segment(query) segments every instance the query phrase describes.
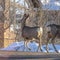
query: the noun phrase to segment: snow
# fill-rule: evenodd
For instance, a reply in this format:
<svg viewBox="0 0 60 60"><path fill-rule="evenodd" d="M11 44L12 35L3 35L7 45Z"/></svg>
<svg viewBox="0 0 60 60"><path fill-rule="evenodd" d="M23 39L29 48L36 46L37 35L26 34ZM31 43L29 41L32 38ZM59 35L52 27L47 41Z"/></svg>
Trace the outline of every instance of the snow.
<svg viewBox="0 0 60 60"><path fill-rule="evenodd" d="M41 0L42 4L44 5L49 4L50 0Z"/></svg>
<svg viewBox="0 0 60 60"><path fill-rule="evenodd" d="M56 1L58 0L41 0L43 7L43 9L54 10L60 10L60 0Z"/></svg>
<svg viewBox="0 0 60 60"><path fill-rule="evenodd" d="M28 43L28 47L32 50L30 50L26 47L24 50L24 41L20 41L22 42L15 42L9 45L8 47L0 49L0 50L4 50L13 51L27 51L31 52L29 51L33 52L37 52L38 46L39 45L35 42ZM54 48L53 48L52 44L50 44L48 46L49 48L49 52L55 52ZM55 45L58 51L60 52L60 44L57 44ZM46 45L42 45L42 48L43 52L46 52ZM40 52L40 51L39 50L39 52Z"/></svg>
<svg viewBox="0 0 60 60"><path fill-rule="evenodd" d="M57 2L56 0L55 5L60 6L60 2Z"/></svg>

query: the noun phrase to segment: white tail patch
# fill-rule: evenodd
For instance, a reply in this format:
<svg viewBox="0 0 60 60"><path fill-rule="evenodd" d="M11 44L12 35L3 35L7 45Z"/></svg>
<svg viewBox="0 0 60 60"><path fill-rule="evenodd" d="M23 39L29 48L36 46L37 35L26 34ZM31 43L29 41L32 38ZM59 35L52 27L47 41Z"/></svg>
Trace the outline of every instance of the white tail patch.
<svg viewBox="0 0 60 60"><path fill-rule="evenodd" d="M40 29L38 31L38 37L41 36L42 36L43 32L43 28L41 26Z"/></svg>
<svg viewBox="0 0 60 60"><path fill-rule="evenodd" d="M40 32L43 33L43 29L44 28L40 27Z"/></svg>

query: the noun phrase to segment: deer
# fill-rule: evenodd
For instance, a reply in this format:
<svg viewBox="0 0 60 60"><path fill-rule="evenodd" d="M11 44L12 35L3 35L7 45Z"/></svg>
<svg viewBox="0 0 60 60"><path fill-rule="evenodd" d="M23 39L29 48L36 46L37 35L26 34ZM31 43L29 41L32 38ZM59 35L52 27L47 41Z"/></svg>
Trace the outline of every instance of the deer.
<svg viewBox="0 0 60 60"><path fill-rule="evenodd" d="M51 24L47 25L47 38L46 49L47 53L48 51L48 44L50 39L51 41L51 42L56 52L59 53L55 46L54 41L55 43L55 38L59 38L60 40L60 25L54 24Z"/></svg>
<svg viewBox="0 0 60 60"><path fill-rule="evenodd" d="M38 42L39 45L37 51L39 50L42 51L41 47L42 43L41 45L42 40L40 39L42 39L43 29L44 28L36 26L34 27L26 26L25 24L26 20L29 16L29 14L24 14L24 15L21 21L22 31L22 36L24 39L24 43L25 47L27 47L30 51L30 48L28 46L28 42L34 41L34 39L38 39L36 40L40 42Z"/></svg>

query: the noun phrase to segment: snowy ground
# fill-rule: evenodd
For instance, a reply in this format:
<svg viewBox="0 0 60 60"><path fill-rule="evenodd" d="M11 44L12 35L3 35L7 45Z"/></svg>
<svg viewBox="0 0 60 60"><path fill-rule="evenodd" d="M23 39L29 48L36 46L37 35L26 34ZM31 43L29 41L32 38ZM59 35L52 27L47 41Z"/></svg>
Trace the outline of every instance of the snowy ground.
<svg viewBox="0 0 60 60"><path fill-rule="evenodd" d="M20 41L22 42L15 42L7 47L5 48L0 49L0 50L4 50L13 51L17 51L15 50L19 51L23 51L24 49L24 41ZM29 43L28 46L28 47L32 49L30 50L27 49L29 48L25 48L25 51L37 52L38 46L39 45L35 42L31 42L33 43ZM54 48L53 48L52 44L47 45L49 46L49 52L55 52ZM43 45L42 48L43 52L46 52L46 45ZM55 45L58 51L60 52L60 45ZM40 52L40 51L39 50L39 52Z"/></svg>

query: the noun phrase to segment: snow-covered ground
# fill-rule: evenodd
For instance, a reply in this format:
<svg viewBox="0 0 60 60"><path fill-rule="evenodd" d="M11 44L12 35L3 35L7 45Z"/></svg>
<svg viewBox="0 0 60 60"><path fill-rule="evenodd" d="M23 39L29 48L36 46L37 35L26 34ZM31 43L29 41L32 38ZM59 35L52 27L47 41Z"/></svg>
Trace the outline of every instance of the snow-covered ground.
<svg viewBox="0 0 60 60"><path fill-rule="evenodd" d="M25 50L24 49L24 41L20 41L22 42L14 42L14 43L9 45L8 47L0 49L0 50L4 50L13 51L23 51L24 50L25 51L37 52L38 46L39 45L35 42L30 43L29 42L28 47L32 49L30 50L27 48L25 48ZM54 48L53 48L52 44L50 44L48 45L49 49L49 52L55 52ZM46 52L46 45L42 45L42 48L43 52ZM55 45L58 51L60 52L60 45L58 44L59 45ZM40 52L40 51L39 50L39 52Z"/></svg>

